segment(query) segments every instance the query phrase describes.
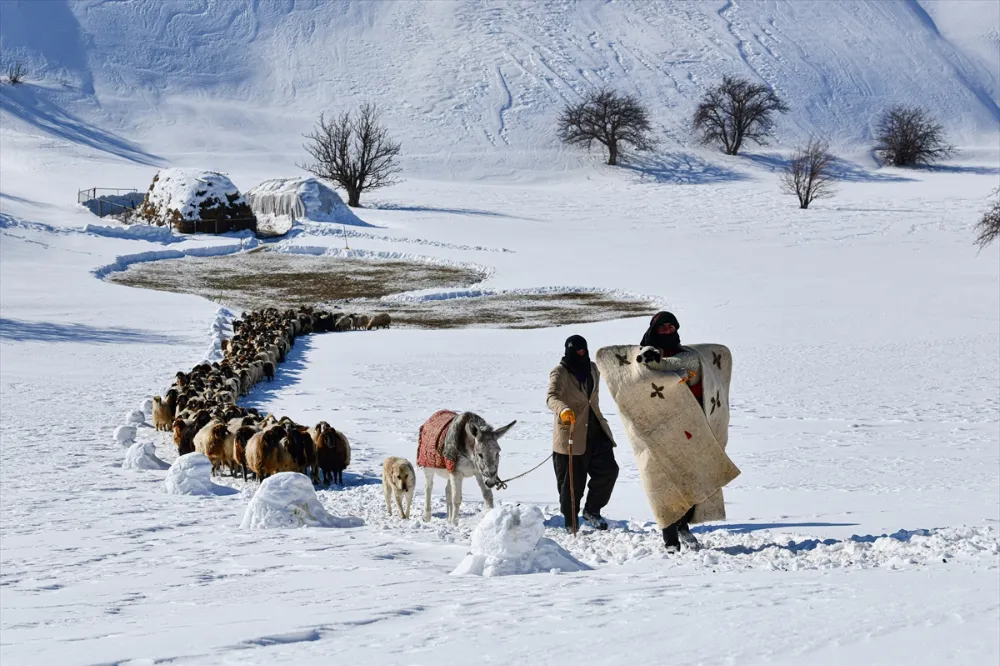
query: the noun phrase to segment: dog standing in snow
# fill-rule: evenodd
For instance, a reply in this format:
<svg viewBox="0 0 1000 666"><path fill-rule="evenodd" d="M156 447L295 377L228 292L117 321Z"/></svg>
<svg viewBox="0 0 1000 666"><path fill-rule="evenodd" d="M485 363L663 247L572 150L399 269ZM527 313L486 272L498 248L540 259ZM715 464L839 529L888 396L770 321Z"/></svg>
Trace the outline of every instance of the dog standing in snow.
<svg viewBox="0 0 1000 666"><path fill-rule="evenodd" d="M388 457L383 464L382 482L388 515L392 516L391 497L395 499L396 503L403 518L408 520L415 487L415 472L413 466L408 460L398 457ZM405 496L405 511L402 501Z"/></svg>

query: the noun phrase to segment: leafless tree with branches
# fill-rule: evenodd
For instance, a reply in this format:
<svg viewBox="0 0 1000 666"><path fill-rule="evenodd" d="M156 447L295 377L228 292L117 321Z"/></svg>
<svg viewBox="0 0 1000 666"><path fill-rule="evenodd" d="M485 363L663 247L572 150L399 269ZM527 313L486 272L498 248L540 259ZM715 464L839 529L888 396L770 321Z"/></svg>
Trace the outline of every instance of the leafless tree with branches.
<svg viewBox="0 0 1000 666"><path fill-rule="evenodd" d="M900 167L927 165L951 155L955 150L945 139L943 126L935 121L924 108L898 105L885 110L877 121L875 134L876 142L876 152L884 163Z"/></svg>
<svg viewBox="0 0 1000 666"><path fill-rule="evenodd" d="M754 83L746 79L724 76L722 83L708 90L697 107L693 120L693 129L701 134L701 141L705 144L719 144L726 155L737 155L745 140L753 141L759 145L765 145L775 126L775 113L788 113L789 107L771 88L762 83Z"/></svg>
<svg viewBox="0 0 1000 666"><path fill-rule="evenodd" d="M984 213L980 220L976 225L977 237L975 241L980 249L984 249L999 237L1000 239L1000 187L991 194L995 197L990 206Z"/></svg>
<svg viewBox="0 0 1000 666"><path fill-rule="evenodd" d="M655 147L655 141L650 135L652 128L648 111L636 96L604 88L590 92L582 102L565 106L558 120L558 133L561 140L567 144L586 146L589 150L595 141L605 146L608 152L608 165L617 165L620 154L625 146L638 151L650 150Z"/></svg>
<svg viewBox="0 0 1000 666"><path fill-rule="evenodd" d="M16 85L23 84L27 74L27 68L20 62L9 63L7 70L7 80L10 85Z"/></svg>
<svg viewBox="0 0 1000 666"><path fill-rule="evenodd" d="M348 206L359 208L361 193L399 182L392 176L399 172L398 159L401 149L400 144L391 140L387 130L380 120L381 112L374 103L364 103L354 113L344 112L336 117L328 119L322 114L312 134L304 135L308 142L304 147L314 161L301 167L317 176L339 184L348 193Z"/></svg>
<svg viewBox="0 0 1000 666"><path fill-rule="evenodd" d="M831 167L835 158L829 151L829 143L819 139L811 139L806 146L797 149L785 171L781 176L782 191L797 196L801 209L807 209L815 199L832 197L834 193L832 181Z"/></svg>

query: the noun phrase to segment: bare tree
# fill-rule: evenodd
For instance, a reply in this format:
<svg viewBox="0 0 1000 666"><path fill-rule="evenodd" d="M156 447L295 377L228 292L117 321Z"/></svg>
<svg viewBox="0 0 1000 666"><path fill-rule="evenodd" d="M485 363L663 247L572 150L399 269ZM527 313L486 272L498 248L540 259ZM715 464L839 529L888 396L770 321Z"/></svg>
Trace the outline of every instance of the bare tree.
<svg viewBox="0 0 1000 666"><path fill-rule="evenodd" d="M373 103L365 103L352 114L347 112L329 120L322 114L313 133L304 136L309 142L304 147L314 161L301 167L317 176L339 184L348 193L348 206L359 207L361 194L367 190L383 187L399 181L392 176L399 172L398 158L401 148L399 143L392 141L385 126L380 123L381 112Z"/></svg>
<svg viewBox="0 0 1000 666"><path fill-rule="evenodd" d="M832 197L834 193L832 181L831 167L834 159L829 150L829 143L819 139L811 139L807 145L797 149L785 172L781 176L782 190L789 194L795 194L798 198L801 209L807 209L815 199Z"/></svg>
<svg viewBox="0 0 1000 666"><path fill-rule="evenodd" d="M652 128L647 109L636 96L604 88L590 92L582 102L565 106L558 120L558 137L566 144L586 146L589 151L595 141L606 147L608 152L608 165L616 165L623 147L628 146L638 151L649 150L655 148L655 141L650 135Z"/></svg>
<svg viewBox="0 0 1000 666"><path fill-rule="evenodd" d="M1000 238L1000 187L991 194L996 197L975 227L977 234L976 243L981 249L985 249L989 245L998 238Z"/></svg>
<svg viewBox="0 0 1000 666"><path fill-rule="evenodd" d="M772 134L775 124L774 113L788 113L789 108L770 87L762 83L754 83L746 79L724 76L722 83L707 91L696 110L693 120L693 129L701 134L701 142L705 144L719 144L726 154L737 155L744 142L749 140L761 145L766 145L767 138Z"/></svg>
<svg viewBox="0 0 1000 666"><path fill-rule="evenodd" d="M877 122L875 136L877 143L875 149L880 158L884 163L899 167L927 165L953 154L954 148L945 141L944 128L932 118L927 110L922 108L898 105L885 110Z"/></svg>
<svg viewBox="0 0 1000 666"><path fill-rule="evenodd" d="M15 62L8 65L7 72L7 80L10 85L18 85L23 83L27 75L27 70L21 62Z"/></svg>

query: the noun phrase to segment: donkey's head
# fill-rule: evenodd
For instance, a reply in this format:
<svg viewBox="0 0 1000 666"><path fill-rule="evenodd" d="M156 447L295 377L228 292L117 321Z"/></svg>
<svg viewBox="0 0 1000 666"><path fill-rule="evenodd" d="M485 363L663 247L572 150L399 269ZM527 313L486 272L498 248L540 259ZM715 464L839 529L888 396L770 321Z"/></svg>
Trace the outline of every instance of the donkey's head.
<svg viewBox="0 0 1000 666"><path fill-rule="evenodd" d="M480 419L471 419L466 425L466 431L472 444L472 457L477 470L482 477L487 487L492 488L498 484L498 470L500 455L500 448L497 440L505 434L517 422L514 421L500 428L495 429Z"/></svg>

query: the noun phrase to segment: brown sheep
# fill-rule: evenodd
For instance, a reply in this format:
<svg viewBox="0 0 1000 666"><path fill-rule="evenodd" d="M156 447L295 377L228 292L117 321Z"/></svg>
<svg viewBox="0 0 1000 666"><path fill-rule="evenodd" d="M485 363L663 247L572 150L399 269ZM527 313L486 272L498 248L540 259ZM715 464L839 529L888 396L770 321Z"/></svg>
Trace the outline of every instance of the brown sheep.
<svg viewBox="0 0 1000 666"><path fill-rule="evenodd" d="M241 426L233 433L232 444L232 450L225 452L231 461L230 468L234 476L236 475L236 469L239 468L243 473L243 481L247 481L247 444L253 436L261 431L253 426ZM229 440L227 437L225 445L229 446Z"/></svg>
<svg viewBox="0 0 1000 666"><path fill-rule="evenodd" d="M349 466L351 456L350 445L345 437L325 422L319 422L310 432L315 446L317 466L322 475L323 484L328 485L333 482L343 485L343 469Z"/></svg>
<svg viewBox="0 0 1000 666"><path fill-rule="evenodd" d="M195 451L194 444L194 438L199 431L211 420L211 414L205 410L201 410L193 414L190 419L176 418L173 423L174 442L178 450L178 455L184 455Z"/></svg>
<svg viewBox="0 0 1000 666"><path fill-rule="evenodd" d="M391 323L391 316L387 313L377 313L371 317L367 327L370 330L381 328L389 328Z"/></svg>
<svg viewBox="0 0 1000 666"><path fill-rule="evenodd" d="M287 432L282 425L273 425L267 429L254 433L247 442L245 455L247 467L262 481L273 474L286 471L298 471L298 466L289 453L286 447L287 437Z"/></svg>
<svg viewBox="0 0 1000 666"><path fill-rule="evenodd" d="M297 471L304 474L311 469L311 478L315 484L319 484L319 471L316 462L316 448L307 428L291 423L285 427L289 435L286 441L286 448L297 466Z"/></svg>
<svg viewBox="0 0 1000 666"><path fill-rule="evenodd" d="M205 455L212 462L212 475L216 474L225 461L225 444L229 431L226 423L222 421L213 419L196 433L193 439L194 450Z"/></svg>

